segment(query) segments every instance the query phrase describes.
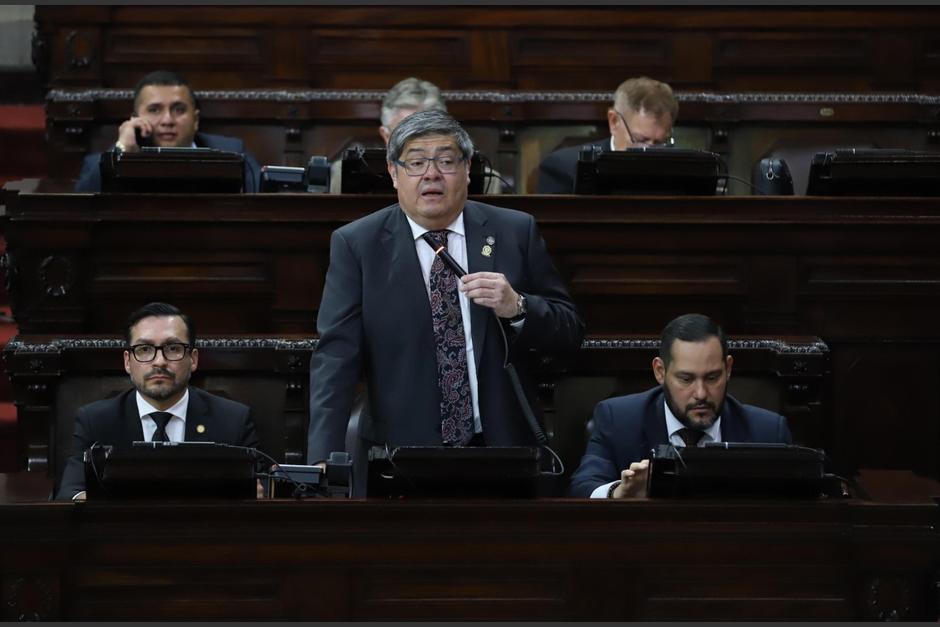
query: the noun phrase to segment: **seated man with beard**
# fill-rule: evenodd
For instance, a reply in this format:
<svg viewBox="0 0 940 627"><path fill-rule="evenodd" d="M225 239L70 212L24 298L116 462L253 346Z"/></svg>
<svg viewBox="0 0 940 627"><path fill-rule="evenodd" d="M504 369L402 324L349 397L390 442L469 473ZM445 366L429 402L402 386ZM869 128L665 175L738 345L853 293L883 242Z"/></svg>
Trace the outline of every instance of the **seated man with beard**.
<svg viewBox="0 0 940 627"><path fill-rule="evenodd" d="M173 306L165 303L150 303L131 315L125 330L126 348L123 354L124 367L134 386L116 397L94 402L79 408L76 416L72 447L56 495L61 500L80 500L84 498L85 482L83 452L94 443L129 448L134 441L174 442L189 441L205 441L257 448L259 443L249 406L214 395L189 385L191 373L197 369L199 358L194 327L189 317Z"/></svg>
<svg viewBox="0 0 940 627"><path fill-rule="evenodd" d="M599 498L621 498L645 496L650 450L659 445L670 443L678 447L703 445L707 442L734 442L791 443L791 435L785 417L754 406L742 404L725 392L734 360L728 353L726 337L721 327L709 318L699 314L687 314L674 319L663 330L659 354L652 362L653 374L660 385L646 392L607 399L597 404L593 417L594 429L579 467L572 477L569 491L572 496Z"/></svg>

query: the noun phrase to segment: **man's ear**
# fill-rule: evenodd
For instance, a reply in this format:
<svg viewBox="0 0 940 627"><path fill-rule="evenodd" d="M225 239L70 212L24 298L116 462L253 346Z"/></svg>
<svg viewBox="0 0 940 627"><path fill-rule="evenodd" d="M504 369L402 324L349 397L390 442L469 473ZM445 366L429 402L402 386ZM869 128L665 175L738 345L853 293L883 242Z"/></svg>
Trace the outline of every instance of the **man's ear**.
<svg viewBox="0 0 940 627"><path fill-rule="evenodd" d="M382 138L387 148L391 132L386 126L382 125L379 128L379 134Z"/></svg>
<svg viewBox="0 0 940 627"><path fill-rule="evenodd" d="M125 350L123 354L124 360L124 365L126 373L129 374L131 373L130 366L130 362L131 356L129 351Z"/></svg>
<svg viewBox="0 0 940 627"><path fill-rule="evenodd" d="M199 126L200 114L200 110L196 109L195 109L193 114L194 118L194 130L198 132Z"/></svg>
<svg viewBox="0 0 940 627"><path fill-rule="evenodd" d="M663 360L658 356L653 359L652 364L653 373L655 378L658 383L662 385L665 380L666 369Z"/></svg>
<svg viewBox="0 0 940 627"><path fill-rule="evenodd" d="M607 116L610 134L613 135L615 134L616 127L619 120L619 116L613 108L609 108L607 112Z"/></svg>
<svg viewBox="0 0 940 627"><path fill-rule="evenodd" d="M391 162L387 162L388 171L393 183L393 187L397 190L397 168L395 163Z"/></svg>
<svg viewBox="0 0 940 627"><path fill-rule="evenodd" d="M726 378L730 378L733 364L733 357L730 355L728 355L725 360L726 372Z"/></svg>
<svg viewBox="0 0 940 627"><path fill-rule="evenodd" d="M191 372L195 372L198 367L198 359L199 355L198 353L198 349L192 348L190 351L191 363L192 361L191 368Z"/></svg>

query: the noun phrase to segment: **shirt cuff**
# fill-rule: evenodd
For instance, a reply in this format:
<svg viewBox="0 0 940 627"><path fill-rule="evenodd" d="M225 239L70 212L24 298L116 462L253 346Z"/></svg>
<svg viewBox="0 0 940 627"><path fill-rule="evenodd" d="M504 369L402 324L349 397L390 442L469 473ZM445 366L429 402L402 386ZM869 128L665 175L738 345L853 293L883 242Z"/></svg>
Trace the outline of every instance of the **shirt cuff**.
<svg viewBox="0 0 940 627"><path fill-rule="evenodd" d="M594 499L599 498L603 499L608 498L608 494L612 485L619 483L619 480L616 480L599 486L591 493L590 498Z"/></svg>

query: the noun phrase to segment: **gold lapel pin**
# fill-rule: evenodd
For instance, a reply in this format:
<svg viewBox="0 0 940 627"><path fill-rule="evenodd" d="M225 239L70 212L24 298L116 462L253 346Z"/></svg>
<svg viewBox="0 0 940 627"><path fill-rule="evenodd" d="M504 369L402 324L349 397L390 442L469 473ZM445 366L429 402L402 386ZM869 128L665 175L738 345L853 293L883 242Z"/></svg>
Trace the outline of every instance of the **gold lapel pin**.
<svg viewBox="0 0 940 627"><path fill-rule="evenodd" d="M196 432L200 434L202 434L206 432L206 428L203 424L198 424L196 427Z"/></svg>
<svg viewBox="0 0 940 627"><path fill-rule="evenodd" d="M491 257L495 243L495 237L491 235L487 235L485 239L485 244L481 250L481 254L486 257Z"/></svg>

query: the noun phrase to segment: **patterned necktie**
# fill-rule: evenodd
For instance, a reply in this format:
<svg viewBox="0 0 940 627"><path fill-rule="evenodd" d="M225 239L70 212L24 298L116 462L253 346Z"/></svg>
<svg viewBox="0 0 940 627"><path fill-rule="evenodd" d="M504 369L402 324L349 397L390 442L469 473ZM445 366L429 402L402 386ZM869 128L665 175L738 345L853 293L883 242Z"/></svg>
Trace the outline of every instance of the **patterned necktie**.
<svg viewBox="0 0 940 627"><path fill-rule="evenodd" d="M172 417L172 414L167 412L154 412L149 415L154 421L156 423L157 427L151 439L152 442L170 442L165 428Z"/></svg>
<svg viewBox="0 0 940 627"><path fill-rule="evenodd" d="M469 442L474 434L472 403L469 382L465 336L455 273L436 254L430 270L429 287L433 328L436 344L439 386L441 394L441 420L442 440L445 445L463 446ZM448 230L428 232L436 246L447 246Z"/></svg>
<svg viewBox="0 0 940 627"><path fill-rule="evenodd" d="M684 442L686 447L693 448L697 446L699 441L704 437L705 432L700 430L687 428L682 428L676 432Z"/></svg>

